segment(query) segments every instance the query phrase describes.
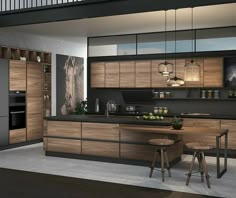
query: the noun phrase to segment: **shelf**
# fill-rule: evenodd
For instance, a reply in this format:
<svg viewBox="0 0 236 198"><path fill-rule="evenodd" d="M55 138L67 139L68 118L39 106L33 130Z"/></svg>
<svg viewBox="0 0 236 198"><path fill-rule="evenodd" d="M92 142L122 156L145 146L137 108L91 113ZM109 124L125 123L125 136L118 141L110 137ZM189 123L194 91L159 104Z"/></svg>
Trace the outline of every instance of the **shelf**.
<svg viewBox="0 0 236 198"><path fill-rule="evenodd" d="M232 100L232 101L236 100L236 98L217 98L219 99L209 98L204 99L202 98L151 98L154 100L204 100L202 101L213 100L217 101L226 100L230 100L228 101Z"/></svg>

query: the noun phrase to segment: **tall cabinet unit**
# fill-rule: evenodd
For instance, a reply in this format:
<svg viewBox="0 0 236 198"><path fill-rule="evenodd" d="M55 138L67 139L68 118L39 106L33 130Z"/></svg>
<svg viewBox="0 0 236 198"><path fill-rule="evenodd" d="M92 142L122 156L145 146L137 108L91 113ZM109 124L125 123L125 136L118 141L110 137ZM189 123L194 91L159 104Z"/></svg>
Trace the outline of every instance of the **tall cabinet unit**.
<svg viewBox="0 0 236 198"><path fill-rule="evenodd" d="M42 138L43 130L43 106L42 93L43 81L42 68L42 64L33 62L27 62L27 115L26 113L27 121L27 141L34 140Z"/></svg>
<svg viewBox="0 0 236 198"><path fill-rule="evenodd" d="M9 76L8 78L9 68L9 61L5 59L0 59L0 94L1 98L0 107L0 146L4 146L8 144L8 140L9 138L8 133L9 129L8 128L9 117L8 102L9 104L8 98Z"/></svg>

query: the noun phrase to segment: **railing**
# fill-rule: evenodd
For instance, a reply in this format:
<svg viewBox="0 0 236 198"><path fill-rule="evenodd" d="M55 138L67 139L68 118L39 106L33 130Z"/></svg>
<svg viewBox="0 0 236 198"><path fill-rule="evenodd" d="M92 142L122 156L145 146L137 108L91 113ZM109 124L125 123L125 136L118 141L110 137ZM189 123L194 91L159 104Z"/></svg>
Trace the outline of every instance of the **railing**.
<svg viewBox="0 0 236 198"><path fill-rule="evenodd" d="M80 2L82 3L86 3L98 1L103 1L101 0L0 0L0 14L3 14L11 12L20 12L20 11L32 9L37 8L46 8L54 6L62 6L66 5Z"/></svg>

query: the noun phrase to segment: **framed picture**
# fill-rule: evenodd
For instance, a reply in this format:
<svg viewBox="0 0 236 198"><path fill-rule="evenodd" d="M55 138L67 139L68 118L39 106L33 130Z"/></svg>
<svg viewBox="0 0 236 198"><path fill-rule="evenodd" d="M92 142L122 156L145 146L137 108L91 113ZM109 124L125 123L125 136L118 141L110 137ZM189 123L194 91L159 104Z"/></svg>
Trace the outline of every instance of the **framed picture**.
<svg viewBox="0 0 236 198"><path fill-rule="evenodd" d="M236 57L228 57L230 58L225 58L224 61L224 86L227 87L236 87Z"/></svg>

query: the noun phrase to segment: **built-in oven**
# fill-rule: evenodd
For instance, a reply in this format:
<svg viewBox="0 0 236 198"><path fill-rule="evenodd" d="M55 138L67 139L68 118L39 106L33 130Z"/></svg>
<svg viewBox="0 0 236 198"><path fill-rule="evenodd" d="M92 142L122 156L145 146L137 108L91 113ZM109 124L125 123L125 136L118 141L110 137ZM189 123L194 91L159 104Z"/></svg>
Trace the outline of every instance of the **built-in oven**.
<svg viewBox="0 0 236 198"><path fill-rule="evenodd" d="M25 128L26 126L26 116L25 93L24 91L10 91L9 98L9 128L10 130L17 129Z"/></svg>

